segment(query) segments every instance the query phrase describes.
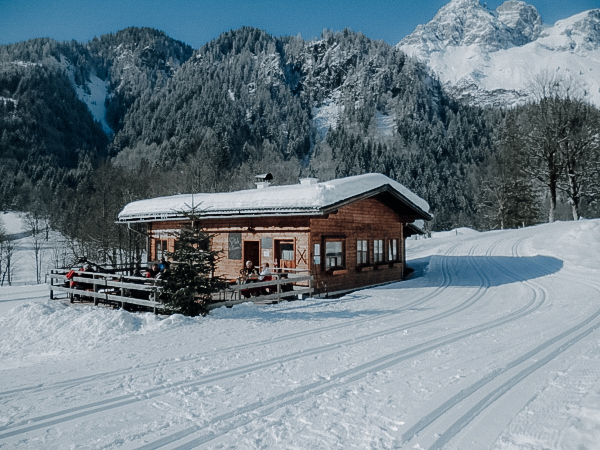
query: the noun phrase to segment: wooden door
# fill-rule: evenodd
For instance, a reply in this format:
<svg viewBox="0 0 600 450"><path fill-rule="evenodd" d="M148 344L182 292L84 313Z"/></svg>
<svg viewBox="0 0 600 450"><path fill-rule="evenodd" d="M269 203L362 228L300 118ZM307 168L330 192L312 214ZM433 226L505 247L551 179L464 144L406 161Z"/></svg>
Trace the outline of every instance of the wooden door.
<svg viewBox="0 0 600 450"><path fill-rule="evenodd" d="M259 241L243 241L243 249L244 253L243 260L245 265L245 261L251 261L255 267L260 267L260 248Z"/></svg>

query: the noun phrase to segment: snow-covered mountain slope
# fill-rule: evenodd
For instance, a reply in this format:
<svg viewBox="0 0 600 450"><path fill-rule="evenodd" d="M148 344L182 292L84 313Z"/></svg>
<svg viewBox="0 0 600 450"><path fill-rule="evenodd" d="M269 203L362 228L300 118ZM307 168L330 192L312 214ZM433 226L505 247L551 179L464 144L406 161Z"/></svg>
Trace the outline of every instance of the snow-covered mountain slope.
<svg viewBox="0 0 600 450"><path fill-rule="evenodd" d="M34 287L0 288L0 303L9 302L15 307L0 312L0 446L13 449L84 448L206 448L491 449L596 449L600 440L600 286L597 263L600 258L600 219L553 223L521 229L478 233L466 228L438 234L436 239L408 240L407 255L416 275L410 280L352 293L340 299L315 298L262 307L248 304L214 310L208 317L159 316L39 299L41 292Z"/></svg>
<svg viewBox="0 0 600 450"><path fill-rule="evenodd" d="M110 136L114 133L106 121L106 101L108 94L108 83L95 75L91 75L89 83L84 86L76 86L76 92L79 99L85 103L96 121L100 123L105 133Z"/></svg>
<svg viewBox="0 0 600 450"><path fill-rule="evenodd" d="M581 95L590 102L600 106L600 9L589 10L557 22L551 26L544 25L536 9L522 1L510 0L504 3L494 11L489 10L477 0L453 0L438 12L431 22L417 27L414 32L397 44L398 48L426 63L451 93L479 104L513 105L524 102L528 97L531 84L541 76L553 76L557 74L566 79L570 79Z"/></svg>

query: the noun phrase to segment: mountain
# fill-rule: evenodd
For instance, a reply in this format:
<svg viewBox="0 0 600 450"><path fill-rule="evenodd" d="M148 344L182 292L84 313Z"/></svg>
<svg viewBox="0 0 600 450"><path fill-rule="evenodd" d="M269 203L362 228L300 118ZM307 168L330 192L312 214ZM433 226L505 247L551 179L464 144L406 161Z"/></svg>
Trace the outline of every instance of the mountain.
<svg viewBox="0 0 600 450"><path fill-rule="evenodd" d="M478 0L453 0L439 10L430 23L416 27L415 31L400 41L396 47L426 64L439 79L450 94L473 104L503 106L512 106L523 103L531 98L531 85L536 79L557 76L569 80L584 98L600 107L600 9L593 9L557 22L553 25L545 25L534 7L521 1L509 0L493 11L480 4Z"/></svg>
<svg viewBox="0 0 600 450"><path fill-rule="evenodd" d="M170 38L163 33L149 28L131 28L104 36L83 44L73 41L64 43L45 38L0 46L0 207L14 207L20 203L20 187L40 185L41 180L55 187L59 184L75 186L81 177L81 169L106 158L109 144L113 135L120 129L126 112L134 102L165 82L192 53L192 48Z"/></svg>
<svg viewBox="0 0 600 450"><path fill-rule="evenodd" d="M128 195L147 197L180 192L230 190L248 187L254 174L271 171L280 183L295 182L299 175L315 175L323 180L369 172L381 172L403 183L430 202L440 226L450 226L475 211L472 190L474 167L488 155L499 113L489 110L484 111L455 102L422 64L392 46L346 29L340 32L325 31L319 40L306 41L298 37L274 37L259 29L246 27L229 31L195 51L155 29L131 28L84 43L59 43L46 38L0 47L0 121L3 145L0 151L0 207L28 208L40 190L51 193L78 187L105 160L136 175L151 177L130 188ZM24 81L41 71L50 84L59 84L60 90ZM30 95L41 96L35 105L25 99ZM113 175L106 173L93 180L107 180ZM93 193L93 188L80 199L84 203Z"/></svg>

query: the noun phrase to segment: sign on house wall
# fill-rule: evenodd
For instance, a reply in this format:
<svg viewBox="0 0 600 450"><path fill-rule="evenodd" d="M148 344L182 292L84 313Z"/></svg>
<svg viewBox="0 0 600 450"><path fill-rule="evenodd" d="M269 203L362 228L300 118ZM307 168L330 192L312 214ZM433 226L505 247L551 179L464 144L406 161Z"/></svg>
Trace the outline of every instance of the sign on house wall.
<svg viewBox="0 0 600 450"><path fill-rule="evenodd" d="M242 240L241 233L229 233L229 237L228 242L229 242L228 249L228 259L238 260L242 260Z"/></svg>

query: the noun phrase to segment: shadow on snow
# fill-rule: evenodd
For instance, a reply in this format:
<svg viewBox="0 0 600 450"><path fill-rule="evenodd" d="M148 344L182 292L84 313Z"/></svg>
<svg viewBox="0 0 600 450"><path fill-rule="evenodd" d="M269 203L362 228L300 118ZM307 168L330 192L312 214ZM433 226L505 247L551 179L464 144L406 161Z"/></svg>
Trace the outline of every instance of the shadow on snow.
<svg viewBox="0 0 600 450"><path fill-rule="evenodd" d="M530 280L557 273L563 266L562 260L547 256L539 255L528 257L490 256L432 256L409 261L408 266L415 270L408 280L400 283L384 286L377 289L394 289L447 286L452 287L465 287L498 286Z"/></svg>
<svg viewBox="0 0 600 450"><path fill-rule="evenodd" d="M528 257L480 256L432 256L409 261L408 266L415 270L407 280L363 290L359 289L338 299L311 299L304 301L285 302L272 308L247 308L239 306L232 310L210 315L223 319L254 319L270 321L285 320L315 321L328 318L347 319L376 316L388 313L385 309L381 310L371 309L361 310L345 309L344 302L349 304L376 296L370 292L379 291L435 287L468 287L497 286L526 281L554 274L562 268L564 262L555 258L541 255Z"/></svg>

